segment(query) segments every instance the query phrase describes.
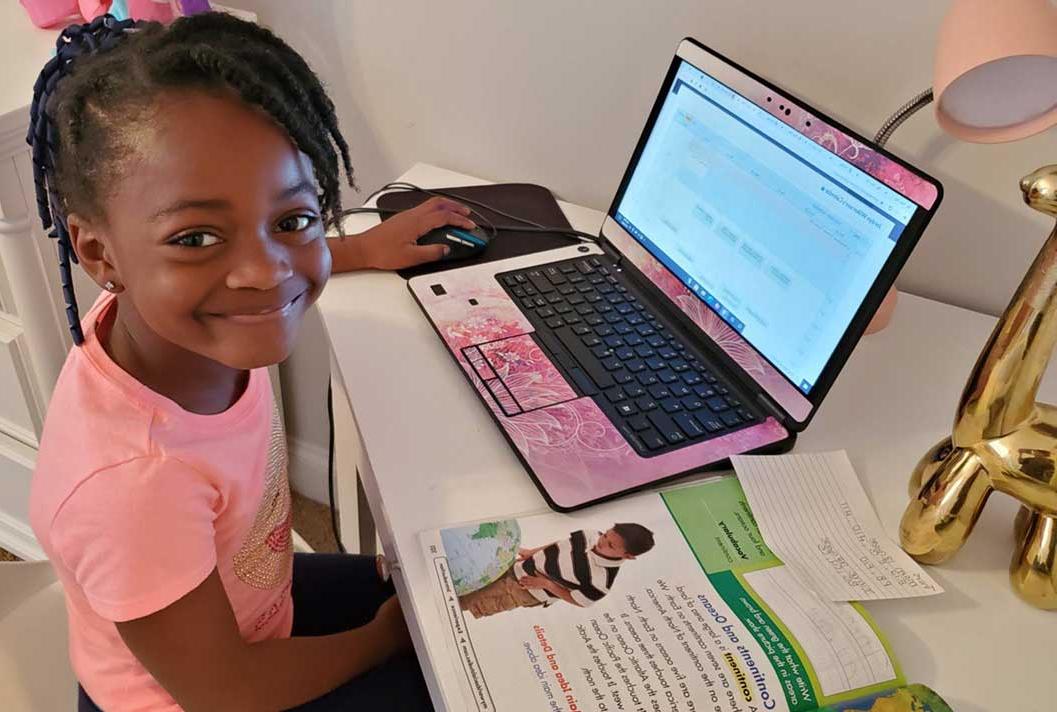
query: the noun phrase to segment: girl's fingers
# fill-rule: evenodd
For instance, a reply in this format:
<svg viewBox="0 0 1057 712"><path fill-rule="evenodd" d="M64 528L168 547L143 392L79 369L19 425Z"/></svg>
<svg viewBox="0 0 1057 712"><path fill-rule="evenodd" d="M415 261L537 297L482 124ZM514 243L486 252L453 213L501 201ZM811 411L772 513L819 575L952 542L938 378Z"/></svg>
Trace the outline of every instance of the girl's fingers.
<svg viewBox="0 0 1057 712"><path fill-rule="evenodd" d="M425 234L430 231L444 226L448 224L448 213L437 211L431 211L425 214L420 223L419 232L420 236Z"/></svg>
<svg viewBox="0 0 1057 712"><path fill-rule="evenodd" d="M455 225L469 229L473 229L477 227L476 223L475 223L463 214L453 212L448 214L449 224Z"/></svg>
<svg viewBox="0 0 1057 712"><path fill-rule="evenodd" d="M440 196L436 196L431 198L423 204L427 212L437 211L454 212L464 215L468 215L472 212L469 207L454 200Z"/></svg>
<svg viewBox="0 0 1057 712"><path fill-rule="evenodd" d="M461 214L456 212L446 211L431 211L424 216L420 226L420 236L432 230L449 225L453 225L469 229L475 228L476 224L468 218Z"/></svg>

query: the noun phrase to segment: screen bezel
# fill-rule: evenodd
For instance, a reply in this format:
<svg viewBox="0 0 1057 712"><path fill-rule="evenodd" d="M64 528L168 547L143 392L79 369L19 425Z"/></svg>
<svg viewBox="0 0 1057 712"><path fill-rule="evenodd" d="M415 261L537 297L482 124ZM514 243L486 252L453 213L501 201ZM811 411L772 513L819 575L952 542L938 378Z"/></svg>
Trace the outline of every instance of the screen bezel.
<svg viewBox="0 0 1057 712"><path fill-rule="evenodd" d="M807 414L799 418L778 402L787 419L786 426L800 431L809 423L868 326L871 319L901 270L942 200L943 190L939 182L852 130L769 81L749 71L692 38L684 38L672 61L611 204L602 231L602 237L611 242L606 233L617 230L640 246L667 271L672 273L646 246L616 223L616 213L662 107L670 91L681 63L685 61L758 106L760 104L724 82L720 75L733 71L761 84L776 98L845 134L849 138L866 146L934 187L936 196L930 207L923 207L918 201L892 188L918 206L827 361L810 392L805 395L792 380L746 339L739 336L746 346L752 349L792 386L808 405ZM687 318L695 330L705 333ZM753 383L758 388L766 392L762 385ZM673 305L681 315L682 310Z"/></svg>

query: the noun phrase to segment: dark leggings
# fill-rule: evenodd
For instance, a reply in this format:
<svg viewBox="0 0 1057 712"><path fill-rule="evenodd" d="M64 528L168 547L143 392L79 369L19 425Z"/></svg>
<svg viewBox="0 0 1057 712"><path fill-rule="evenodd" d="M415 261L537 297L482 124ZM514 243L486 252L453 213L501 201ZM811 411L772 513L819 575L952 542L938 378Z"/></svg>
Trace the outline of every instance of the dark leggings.
<svg viewBox="0 0 1057 712"><path fill-rule="evenodd" d="M374 557L336 554L296 554L294 560L292 592L294 615L292 636L314 636L331 634L362 626L371 620L381 603L393 594L392 584L382 584L377 575ZM398 712L419 712L433 709L418 663L412 652L392 659L322 696L293 709L297 712L327 712L339 710L382 709ZM80 686L77 712L101 712Z"/></svg>

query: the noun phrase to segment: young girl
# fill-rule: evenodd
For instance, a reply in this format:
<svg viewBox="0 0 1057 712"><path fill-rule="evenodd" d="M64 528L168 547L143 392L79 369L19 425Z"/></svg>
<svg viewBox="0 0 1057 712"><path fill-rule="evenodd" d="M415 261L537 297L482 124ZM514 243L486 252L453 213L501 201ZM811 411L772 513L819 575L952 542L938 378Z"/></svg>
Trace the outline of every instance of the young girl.
<svg viewBox="0 0 1057 712"><path fill-rule="evenodd" d="M413 242L427 230L449 223L472 228L465 207L438 200L396 217L357 239L326 241L325 229L340 223L340 166L351 180L351 163L328 96L303 59L269 31L224 15L203 13L165 27L104 19L67 28L35 88L31 133L41 218L58 241L62 277L75 341L51 400L32 491L32 526L64 585L69 620L71 660L80 684L80 710L430 709L397 600L368 557L292 554L285 447L265 368L289 356L302 318L335 268L400 267L441 256ZM81 321L70 284L71 257L106 291Z"/></svg>

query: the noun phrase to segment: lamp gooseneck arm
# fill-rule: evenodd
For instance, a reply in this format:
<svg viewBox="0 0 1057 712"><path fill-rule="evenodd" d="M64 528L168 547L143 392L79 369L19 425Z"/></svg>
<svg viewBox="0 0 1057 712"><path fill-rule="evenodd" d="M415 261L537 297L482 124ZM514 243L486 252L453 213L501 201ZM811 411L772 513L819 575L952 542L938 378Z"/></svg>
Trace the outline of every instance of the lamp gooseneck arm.
<svg viewBox="0 0 1057 712"><path fill-rule="evenodd" d="M884 122L874 138L876 144L883 147L895 131L916 112L933 101L933 90L930 88L916 95L894 113Z"/></svg>

